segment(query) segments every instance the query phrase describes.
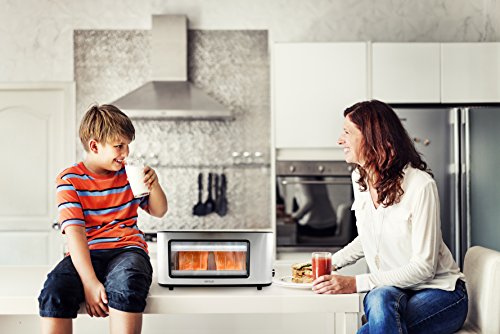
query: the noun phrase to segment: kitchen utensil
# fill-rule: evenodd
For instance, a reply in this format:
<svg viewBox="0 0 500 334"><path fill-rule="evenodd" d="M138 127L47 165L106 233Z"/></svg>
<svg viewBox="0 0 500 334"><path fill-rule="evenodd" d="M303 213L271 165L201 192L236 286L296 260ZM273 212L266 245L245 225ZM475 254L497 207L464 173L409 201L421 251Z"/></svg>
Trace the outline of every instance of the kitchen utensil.
<svg viewBox="0 0 500 334"><path fill-rule="evenodd" d="M199 173L198 178L198 202L194 205L193 210L193 215L198 216L202 216L206 215L205 209L205 205L202 202L203 182L203 173Z"/></svg>
<svg viewBox="0 0 500 334"><path fill-rule="evenodd" d="M213 212L214 212L215 204L215 203L212 196L212 192L213 182L212 184L213 177L213 173L209 173L208 178L208 183L207 187L208 193L208 197L204 204L204 211L205 215L207 215Z"/></svg>
<svg viewBox="0 0 500 334"><path fill-rule="evenodd" d="M220 194L217 209L218 207L217 214L222 217L226 215L228 210L227 205L227 181L226 176L223 172L220 176Z"/></svg>
<svg viewBox="0 0 500 334"><path fill-rule="evenodd" d="M220 204L220 187L219 176L216 172L214 175L214 212L218 213L219 208Z"/></svg>

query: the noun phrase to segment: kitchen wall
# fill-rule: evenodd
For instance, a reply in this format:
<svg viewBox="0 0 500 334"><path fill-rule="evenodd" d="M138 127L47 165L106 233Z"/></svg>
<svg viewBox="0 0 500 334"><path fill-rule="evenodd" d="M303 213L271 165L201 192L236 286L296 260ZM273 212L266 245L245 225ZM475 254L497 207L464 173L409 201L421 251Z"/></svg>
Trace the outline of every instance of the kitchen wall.
<svg viewBox="0 0 500 334"><path fill-rule="evenodd" d="M171 201L171 211L165 221L144 218L146 229L169 227L186 228L190 227L213 228L268 227L270 210L269 159L269 45L274 41L426 41L459 42L500 41L500 0L314 0L253 0L152 0L148 1L120 0L53 1L47 0L0 0L0 41L3 49L0 55L0 81L77 81L77 119L92 102L109 102L147 80L150 74L149 57L151 14L167 13L188 15L189 21L190 79L235 112L237 117L235 122L137 122L137 149L159 153L157 169ZM227 172L229 183L230 214L223 220L214 215L200 219L189 216L190 209L196 201L196 177L201 165L203 171ZM255 166L234 165L230 155L232 151L264 152L264 158Z"/></svg>
<svg viewBox="0 0 500 334"><path fill-rule="evenodd" d="M146 161L156 169L169 199L169 212L162 220L140 213L141 228L150 231L165 229L206 228L270 228L270 180L269 161L270 157L269 74L268 39L267 32L262 30L242 31L190 30L188 36L189 80L234 112L235 121L134 121L137 132L132 151L146 155ZM77 30L74 35L76 96L77 120L93 101L112 101L140 85L150 77L151 70L150 59L151 30ZM207 186L207 172L225 173L228 181L228 215L221 217L214 213L200 218L192 215L192 207L197 201L197 178L199 171L204 173L204 185ZM248 152L252 154L251 160L233 159L232 152ZM203 200L207 194L205 190Z"/></svg>
<svg viewBox="0 0 500 334"><path fill-rule="evenodd" d="M500 0L316 0L312 1L294 0L143 0L70 0L62 1L40 0L0 0L0 38L2 49L0 56L0 81L73 81L73 30L90 29L119 29L146 30L151 28L151 14L166 13L182 13L188 15L190 29L203 30L269 30L271 40L279 41L428 41L459 42L500 41Z"/></svg>

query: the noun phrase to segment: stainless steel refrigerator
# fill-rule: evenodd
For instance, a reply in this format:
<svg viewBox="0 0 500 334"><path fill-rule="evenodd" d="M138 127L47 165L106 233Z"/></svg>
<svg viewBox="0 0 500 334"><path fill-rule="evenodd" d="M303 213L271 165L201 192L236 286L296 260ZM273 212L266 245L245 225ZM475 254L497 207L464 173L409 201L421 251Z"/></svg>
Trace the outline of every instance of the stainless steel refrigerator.
<svg viewBox="0 0 500 334"><path fill-rule="evenodd" d="M500 106L464 107L445 108L441 106L423 107L393 106L409 134L413 139L417 148L433 172L438 188L440 199L442 232L444 240L458 263L462 268L464 255L469 247L479 245L500 251L500 176L498 172L500 165Z"/></svg>

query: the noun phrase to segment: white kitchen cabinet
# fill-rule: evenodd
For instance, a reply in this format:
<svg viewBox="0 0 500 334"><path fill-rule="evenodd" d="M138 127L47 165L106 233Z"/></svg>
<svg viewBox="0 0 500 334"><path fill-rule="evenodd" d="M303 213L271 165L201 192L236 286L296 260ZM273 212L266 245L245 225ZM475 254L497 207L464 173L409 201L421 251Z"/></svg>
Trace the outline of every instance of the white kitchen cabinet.
<svg viewBox="0 0 500 334"><path fill-rule="evenodd" d="M269 314L258 313L254 314L195 314L170 314L166 315L150 314L144 314L141 334L163 334L167 333L182 334L300 334L308 333L321 334L333 334L356 333L356 328L350 332L344 326L337 330L332 329L329 324L333 322L342 322L325 312L314 313L316 314L306 313L280 314L273 313ZM31 334L40 332L40 317L36 315L12 315L4 316L0 315L0 333ZM73 334L82 334L109 333L109 318L92 318L87 315L79 315L73 322ZM307 323L307 330L303 329Z"/></svg>
<svg viewBox="0 0 500 334"><path fill-rule="evenodd" d="M0 170L0 265L14 264L31 265L45 265L54 263L57 259L62 257L62 239L59 232L50 228L56 217L57 211L55 200L55 178L60 171L74 161L75 126L74 113L74 83L68 83L12 83L0 85L0 151L2 155Z"/></svg>
<svg viewBox="0 0 500 334"><path fill-rule="evenodd" d="M440 82L440 43L372 43L372 97L387 103L439 103L441 100L440 91L441 87Z"/></svg>
<svg viewBox="0 0 500 334"><path fill-rule="evenodd" d="M279 149L288 148L338 148L337 141L342 129L343 121L343 110L355 103L367 99L367 44L363 42L354 42L350 43L277 43L273 45L272 66L272 94L275 135L275 147Z"/></svg>
<svg viewBox="0 0 500 334"><path fill-rule="evenodd" d="M42 265L54 263L57 259L62 257L63 251L63 246L62 237L59 233L41 229L41 231L0 231L0 251L1 265Z"/></svg>
<svg viewBox="0 0 500 334"><path fill-rule="evenodd" d="M500 102L500 43L441 43L441 68L442 72L441 93L443 103Z"/></svg>
<svg viewBox="0 0 500 334"><path fill-rule="evenodd" d="M273 284L258 291L255 287L178 287L172 291L159 285L157 277L153 275L153 282L150 289L144 314L143 333L168 333L191 334L196 333L213 334L217 333L230 334L247 334L254 333L273 334L278 333L295 334L304 333L304 323L309 331L320 334L355 334L359 326L359 316L362 311L362 294L344 294L324 296L315 294L309 289L289 288ZM0 333L33 333L34 321L39 322L37 298L50 266L30 266L18 267L0 266L0 275L3 284L0 285ZM83 303L75 324L75 334L98 333L106 333L108 320L92 318L85 314ZM276 279L290 274L290 265L276 265ZM30 322L29 316L37 316Z"/></svg>

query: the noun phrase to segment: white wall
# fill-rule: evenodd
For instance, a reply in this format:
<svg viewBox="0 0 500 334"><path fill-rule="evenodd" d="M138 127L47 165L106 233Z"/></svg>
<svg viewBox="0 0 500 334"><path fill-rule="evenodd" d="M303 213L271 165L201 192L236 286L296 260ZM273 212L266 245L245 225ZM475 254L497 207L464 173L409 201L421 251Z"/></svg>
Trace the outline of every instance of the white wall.
<svg viewBox="0 0 500 334"><path fill-rule="evenodd" d="M0 82L19 81L73 81L73 29L150 29L151 14L170 13L187 13L191 29L222 29L229 30L252 29L269 29L272 40L279 41L357 41L361 40L390 41L500 41L500 0L317 0L100 0L0 0Z"/></svg>

